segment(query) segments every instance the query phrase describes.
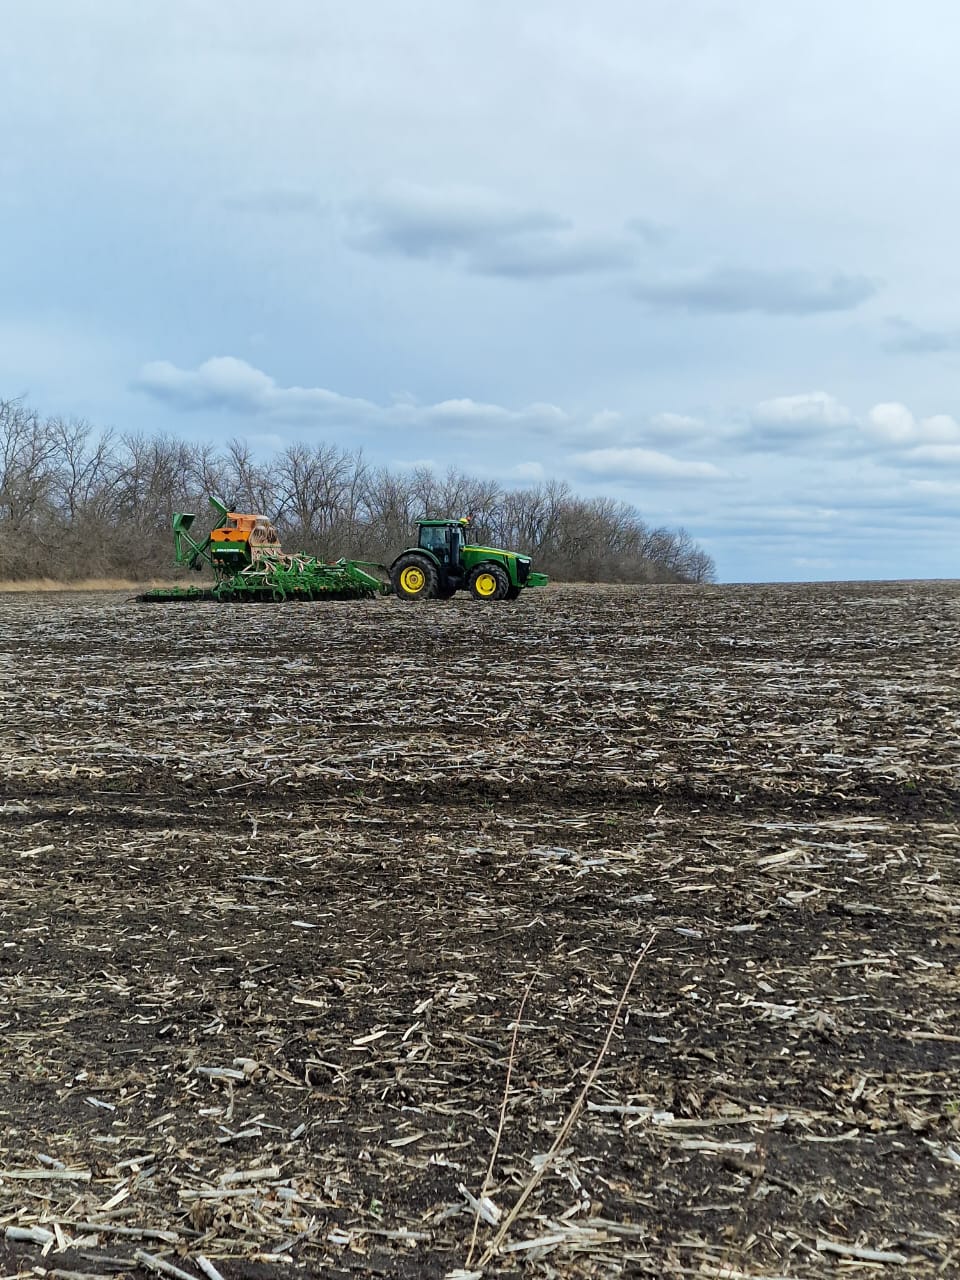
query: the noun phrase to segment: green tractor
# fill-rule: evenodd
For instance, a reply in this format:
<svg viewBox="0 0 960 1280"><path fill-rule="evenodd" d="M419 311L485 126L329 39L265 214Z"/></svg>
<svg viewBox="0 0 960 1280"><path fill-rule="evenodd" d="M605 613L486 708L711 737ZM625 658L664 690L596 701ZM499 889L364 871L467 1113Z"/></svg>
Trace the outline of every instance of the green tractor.
<svg viewBox="0 0 960 1280"><path fill-rule="evenodd" d="M531 557L509 551L469 544L466 539L469 520L427 519L416 522L419 532L418 545L402 552L390 566L390 577L395 595L402 600L419 600L431 598L450 599L458 590L469 590L475 598L483 601L516 600L522 589L547 585L547 575L531 571Z"/></svg>

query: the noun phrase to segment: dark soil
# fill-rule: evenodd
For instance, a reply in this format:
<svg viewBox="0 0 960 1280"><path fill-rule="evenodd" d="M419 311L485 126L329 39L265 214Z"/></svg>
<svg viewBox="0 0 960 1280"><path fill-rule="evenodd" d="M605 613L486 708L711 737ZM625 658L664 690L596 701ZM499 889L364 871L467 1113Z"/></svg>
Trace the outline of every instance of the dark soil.
<svg viewBox="0 0 960 1280"><path fill-rule="evenodd" d="M603 1045L634 961L649 942L578 1120L483 1270L487 1276L823 1276L869 1263L910 1276L960 1275L960 697L960 585L907 583L760 587L551 589L508 603L141 606L120 595L0 596L0 1226L58 1232L50 1243L0 1243L2 1272L134 1273L138 1248L196 1274L200 1254L226 1277L443 1277L479 1265L498 1228L482 1222L468 1268L474 1214L462 1190L481 1196L512 1064L503 1133L486 1193L504 1220L569 1114ZM513 1057L512 1029L530 983Z"/></svg>

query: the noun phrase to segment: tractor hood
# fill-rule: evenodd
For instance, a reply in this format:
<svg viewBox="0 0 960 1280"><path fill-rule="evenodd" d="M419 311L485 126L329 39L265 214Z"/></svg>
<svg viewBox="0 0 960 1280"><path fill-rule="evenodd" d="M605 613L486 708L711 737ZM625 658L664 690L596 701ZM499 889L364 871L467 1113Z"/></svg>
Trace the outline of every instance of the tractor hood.
<svg viewBox="0 0 960 1280"><path fill-rule="evenodd" d="M529 561L531 557L519 553L498 548L491 547L473 544L466 544L462 549L467 552L476 552L484 554L489 554Z"/></svg>

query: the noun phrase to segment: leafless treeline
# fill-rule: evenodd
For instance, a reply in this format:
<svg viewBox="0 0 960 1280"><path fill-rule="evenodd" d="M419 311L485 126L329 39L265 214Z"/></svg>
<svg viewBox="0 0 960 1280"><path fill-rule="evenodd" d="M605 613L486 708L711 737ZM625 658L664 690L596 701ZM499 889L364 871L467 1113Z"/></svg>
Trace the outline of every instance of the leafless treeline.
<svg viewBox="0 0 960 1280"><path fill-rule="evenodd" d="M235 509L261 512L275 520L285 547L335 558L341 554L386 561L411 542L413 521L422 516L472 515L474 540L532 553L538 567L568 580L710 582L715 574L712 560L684 531L648 527L632 505L604 498L581 499L566 484L550 481L519 490L451 470L441 476L429 468L391 470L371 465L360 452L330 444L292 444L266 461L256 460L245 441L231 440L222 447L188 443L172 437L100 432L85 421L43 417L18 401L0 401L0 579L114 577L138 579L169 573L172 554L171 511L190 509L206 520L208 494L219 495Z"/></svg>

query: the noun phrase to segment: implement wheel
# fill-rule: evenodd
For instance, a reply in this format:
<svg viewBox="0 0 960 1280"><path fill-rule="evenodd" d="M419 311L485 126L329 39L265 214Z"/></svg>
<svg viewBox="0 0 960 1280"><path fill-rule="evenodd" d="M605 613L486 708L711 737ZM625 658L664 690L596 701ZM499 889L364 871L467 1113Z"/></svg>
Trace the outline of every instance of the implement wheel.
<svg viewBox="0 0 960 1280"><path fill-rule="evenodd" d="M438 594L438 575L435 565L424 557L411 554L402 557L391 567L391 580L394 591L398 598L406 600L416 600L432 598Z"/></svg>
<svg viewBox="0 0 960 1280"><path fill-rule="evenodd" d="M474 598L485 601L502 600L506 597L510 587L509 579L506 572L499 564L482 565L475 569L470 579L470 589Z"/></svg>

